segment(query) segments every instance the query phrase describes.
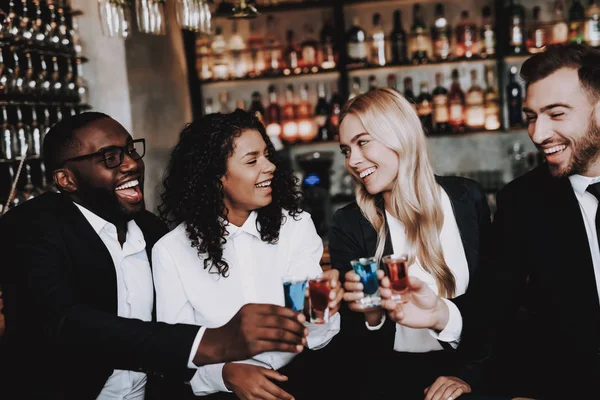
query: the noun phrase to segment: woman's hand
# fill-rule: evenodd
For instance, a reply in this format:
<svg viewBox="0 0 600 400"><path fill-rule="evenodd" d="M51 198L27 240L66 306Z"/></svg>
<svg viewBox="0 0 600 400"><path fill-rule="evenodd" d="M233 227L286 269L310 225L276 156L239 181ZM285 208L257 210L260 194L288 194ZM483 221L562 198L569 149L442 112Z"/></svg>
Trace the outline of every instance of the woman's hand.
<svg viewBox="0 0 600 400"><path fill-rule="evenodd" d="M383 315L383 310L379 307L374 307L365 309L361 307L358 301L364 297L363 289L363 285L360 281L360 277L352 269L345 274L345 279L344 288L346 292L343 296L344 300L348 303L350 310L357 312L364 313L365 315L365 319L369 325L374 326L379 324ZM384 273L381 269L376 272L379 280L383 279Z"/></svg>
<svg viewBox="0 0 600 400"><path fill-rule="evenodd" d="M321 274L325 279L329 279L331 284L331 289L329 297L330 301L328 306L330 311L329 313L331 317L336 314L339 310L341 302L344 297L344 290L339 280L339 271L335 269L331 269L326 271Z"/></svg>
<svg viewBox="0 0 600 400"><path fill-rule="evenodd" d="M240 400L256 400L260 399L267 400L294 400L293 396L283 390L271 381L274 380L284 382L289 379L276 371L255 365L240 363L226 363L223 368L222 375L226 387L231 390Z"/></svg>

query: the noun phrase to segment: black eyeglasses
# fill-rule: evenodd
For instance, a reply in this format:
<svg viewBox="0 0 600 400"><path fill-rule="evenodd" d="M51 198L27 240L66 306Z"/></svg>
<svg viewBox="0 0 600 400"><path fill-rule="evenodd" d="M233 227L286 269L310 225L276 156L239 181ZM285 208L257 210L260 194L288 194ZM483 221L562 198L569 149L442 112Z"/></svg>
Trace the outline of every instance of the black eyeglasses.
<svg viewBox="0 0 600 400"><path fill-rule="evenodd" d="M124 159L125 151L134 160L140 160L145 154L145 139L136 139L129 142L124 146L109 146L102 149L97 152L67 159L62 162L61 166L70 161L77 161L91 158L101 156L107 168L111 169L120 166Z"/></svg>

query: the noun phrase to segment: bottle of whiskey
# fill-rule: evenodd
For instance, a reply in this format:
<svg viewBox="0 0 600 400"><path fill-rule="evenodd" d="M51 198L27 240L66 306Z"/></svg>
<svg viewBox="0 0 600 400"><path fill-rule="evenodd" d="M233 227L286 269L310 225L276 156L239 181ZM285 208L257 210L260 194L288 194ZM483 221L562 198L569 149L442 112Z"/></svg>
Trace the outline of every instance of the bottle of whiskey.
<svg viewBox="0 0 600 400"><path fill-rule="evenodd" d="M265 42L264 37L259 30L257 24L257 20L250 20L250 31L247 43L250 55L249 70L249 77L256 77L262 75L266 69L265 52L264 54Z"/></svg>
<svg viewBox="0 0 600 400"><path fill-rule="evenodd" d="M303 84L300 89L300 100L296 108L296 115L298 127L298 139L304 142L311 142L316 138L317 134L313 116L313 107L308 99L308 84Z"/></svg>
<svg viewBox="0 0 600 400"><path fill-rule="evenodd" d="M464 132L465 120L465 96L460 86L458 70L454 69L451 74L452 82L448 96L449 106L449 123L454 133Z"/></svg>
<svg viewBox="0 0 600 400"><path fill-rule="evenodd" d="M496 38L493 24L491 16L491 8L488 6L484 6L482 14L483 20L480 32L481 51L480 54L483 58L495 56L496 52L495 48L496 46Z"/></svg>
<svg viewBox="0 0 600 400"><path fill-rule="evenodd" d="M307 22L304 26L304 39L301 45L301 60L300 64L303 69L303 72L307 72L318 65L317 55L318 43L314 36L314 30L312 25Z"/></svg>
<svg viewBox="0 0 600 400"><path fill-rule="evenodd" d="M450 51L451 29L447 20L444 15L444 4L438 3L435 7L435 16L436 18L432 29L433 51L434 59L438 61L444 61L448 59L450 55Z"/></svg>
<svg viewBox="0 0 600 400"><path fill-rule="evenodd" d="M550 42L553 44L565 43L568 41L569 31L568 25L565 21L564 12L564 8L562 0L556 0L554 7L554 20L552 25L552 29Z"/></svg>
<svg viewBox="0 0 600 400"><path fill-rule="evenodd" d="M276 19L271 15L267 15L267 31L265 39L266 65L265 73L269 75L277 75L283 67L281 45L276 34Z"/></svg>
<svg viewBox="0 0 600 400"><path fill-rule="evenodd" d="M518 0L511 0L508 7L509 23L509 49L512 54L521 54L525 53L525 43L524 39L525 25L524 27L525 19L525 10L523 6L518 3Z"/></svg>
<svg viewBox="0 0 600 400"><path fill-rule="evenodd" d="M529 30L527 42L527 48L530 53L535 54L544 51L548 42L548 35L546 27L543 23L540 22L540 14L541 10L539 6L535 6L533 9L533 18L532 25Z"/></svg>
<svg viewBox="0 0 600 400"><path fill-rule="evenodd" d="M280 138L282 131L281 122L282 124L281 113L281 109L278 103L277 98L277 94L276 90L275 85L270 85L268 89L269 97L269 104L266 110L265 118L266 130L267 135L269 136L272 142L276 141L280 143Z"/></svg>
<svg viewBox="0 0 600 400"><path fill-rule="evenodd" d="M414 95L413 86L413 81L411 77L406 77L403 82L404 86L404 97L410 102L413 107L416 112L417 110L416 96Z"/></svg>
<svg viewBox="0 0 600 400"><path fill-rule="evenodd" d="M364 66L367 62L367 56L368 56L366 36L365 32L359 25L358 17L353 17L353 24L347 32L346 36L348 55L348 63L357 66Z"/></svg>
<svg viewBox="0 0 600 400"><path fill-rule="evenodd" d="M429 91L427 82L421 82L420 87L420 93L416 100L417 104L417 112L426 135L429 135L433 133L433 100L431 95Z"/></svg>
<svg viewBox="0 0 600 400"><path fill-rule="evenodd" d="M393 15L394 21L393 29L390 35L391 54L392 58L391 62L395 65L400 65L408 63L407 55L406 38L406 33L402 27L402 17L401 10L396 10Z"/></svg>
<svg viewBox="0 0 600 400"><path fill-rule="evenodd" d="M287 45L284 52L284 59L286 68L291 72L295 73L299 73L302 71L299 67L300 56L301 52L300 48L296 45L294 37L294 31L290 29L286 34L287 41Z"/></svg>
<svg viewBox="0 0 600 400"><path fill-rule="evenodd" d="M413 7L413 24L411 28L411 38L413 51L412 52L412 64L425 64L429 62L429 52L431 48L431 43L427 31L420 4L415 4Z"/></svg>
<svg viewBox="0 0 600 400"><path fill-rule="evenodd" d="M523 126L522 107L522 89L516 79L516 77L518 70L516 66L510 67L509 82L506 88L507 101L508 105L509 126L512 128L518 127L519 128Z"/></svg>
<svg viewBox="0 0 600 400"><path fill-rule="evenodd" d="M461 12L461 19L456 28L456 56L459 58L464 58L469 59L477 54L478 38L476 25L470 21L469 13L466 9Z"/></svg>
<svg viewBox="0 0 600 400"><path fill-rule="evenodd" d="M317 86L318 96L318 100L316 105L314 114L315 116L315 122L317 129L317 134L316 141L332 141L333 137L332 132L329 125L328 120L331 110L326 98L325 87L324 82L319 82Z"/></svg>
<svg viewBox="0 0 600 400"><path fill-rule="evenodd" d="M386 47L385 34L382 27L381 22L381 16L379 13L375 13L372 20L373 24L371 35L371 49L370 54L369 61L371 65L380 66L386 66Z"/></svg>
<svg viewBox="0 0 600 400"><path fill-rule="evenodd" d="M585 12L585 25L584 34L585 42L590 45L596 47L600 46L600 7L596 4L595 0L589 0L588 6Z"/></svg>
<svg viewBox="0 0 600 400"><path fill-rule="evenodd" d="M497 130L501 127L500 118L500 101L498 92L494 86L494 70L493 66L489 65L485 67L486 87L484 94L485 120L485 130Z"/></svg>
<svg viewBox="0 0 600 400"><path fill-rule="evenodd" d="M297 141L298 137L298 124L296 118L296 111L294 95L293 89L293 85L289 84L286 89L285 94L285 102L282 111L282 139L289 143L293 143Z"/></svg>
<svg viewBox="0 0 600 400"><path fill-rule="evenodd" d="M433 91L433 117L435 125L435 132L441 134L450 133L449 116L449 107L448 90L443 85L443 74L439 71L436 75L436 86Z"/></svg>
<svg viewBox="0 0 600 400"><path fill-rule="evenodd" d="M466 99L466 125L469 130L474 131L482 130L485 125L485 119L484 98L483 91L478 82L477 71L474 69L471 70L471 86L467 92Z"/></svg>
<svg viewBox="0 0 600 400"><path fill-rule="evenodd" d="M323 25L322 29L320 33L320 47L319 51L320 63L320 67L324 69L334 69L337 63L336 60L336 53L334 49L334 31L333 26L330 15L325 21Z"/></svg>

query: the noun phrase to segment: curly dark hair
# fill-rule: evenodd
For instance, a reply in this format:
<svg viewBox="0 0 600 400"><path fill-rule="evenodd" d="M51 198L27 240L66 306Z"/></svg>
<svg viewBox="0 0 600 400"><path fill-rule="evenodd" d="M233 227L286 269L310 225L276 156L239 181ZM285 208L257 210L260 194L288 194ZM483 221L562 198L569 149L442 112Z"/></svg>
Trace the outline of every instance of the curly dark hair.
<svg viewBox="0 0 600 400"><path fill-rule="evenodd" d="M298 180L289 169L282 168L263 125L256 117L245 111L238 109L229 114L216 113L207 115L185 127L181 132L179 142L172 151L169 163L163 182L163 189L159 211L161 218L170 225L184 223L188 237L199 255L208 254L203 268L227 278L229 267L227 261L223 259L223 246L226 242L227 210L224 201L224 194L221 179L225 174L227 161L233 152L235 140L246 130L258 130L267 145L268 158L276 167L272 181L272 201L269 205L258 210L256 225L263 241L270 243L277 243L281 225L285 222L284 209L295 219L302 211L301 204L302 198L298 185Z"/></svg>

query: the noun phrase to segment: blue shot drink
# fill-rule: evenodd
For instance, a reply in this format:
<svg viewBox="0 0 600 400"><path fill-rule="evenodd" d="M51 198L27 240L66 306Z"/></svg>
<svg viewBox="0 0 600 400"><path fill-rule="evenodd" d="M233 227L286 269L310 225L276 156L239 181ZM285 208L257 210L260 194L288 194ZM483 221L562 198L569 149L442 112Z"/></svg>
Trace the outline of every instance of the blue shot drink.
<svg viewBox="0 0 600 400"><path fill-rule="evenodd" d="M379 284L377 276L378 265L377 260L373 257L368 258L361 258L357 260L352 260L351 264L356 274L359 275L361 283L363 284L363 289L364 297L358 301L362 309L363 308L370 308L382 305L378 290Z"/></svg>
<svg viewBox="0 0 600 400"><path fill-rule="evenodd" d="M285 306L294 310L298 312L302 312L304 308L305 297L307 284L307 279L304 279L292 277L284 277L283 282L283 288L284 294Z"/></svg>

